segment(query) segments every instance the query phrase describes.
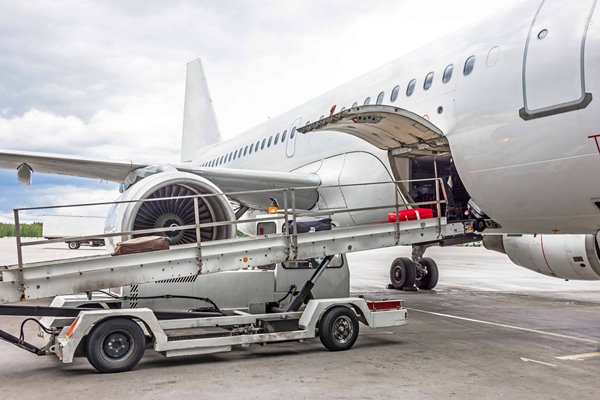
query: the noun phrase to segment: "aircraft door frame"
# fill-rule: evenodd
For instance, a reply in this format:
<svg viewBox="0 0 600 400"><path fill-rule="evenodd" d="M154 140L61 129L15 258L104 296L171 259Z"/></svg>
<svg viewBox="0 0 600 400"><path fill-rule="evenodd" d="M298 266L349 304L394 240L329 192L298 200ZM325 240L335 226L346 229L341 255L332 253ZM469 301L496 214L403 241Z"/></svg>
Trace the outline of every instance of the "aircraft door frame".
<svg viewBox="0 0 600 400"><path fill-rule="evenodd" d="M300 125L302 118L297 118L290 126L288 133L288 138L286 142L286 156L289 158L293 157L295 154L296 141L299 134L301 133L296 130L300 127ZM291 136L293 132L293 137Z"/></svg>
<svg viewBox="0 0 600 400"><path fill-rule="evenodd" d="M598 0L584 0L569 2L562 0L544 0L539 7L531 24L524 52L522 76L524 107L519 110L520 118L528 120L585 108L592 100L592 94L585 91L585 45L588 28Z"/></svg>

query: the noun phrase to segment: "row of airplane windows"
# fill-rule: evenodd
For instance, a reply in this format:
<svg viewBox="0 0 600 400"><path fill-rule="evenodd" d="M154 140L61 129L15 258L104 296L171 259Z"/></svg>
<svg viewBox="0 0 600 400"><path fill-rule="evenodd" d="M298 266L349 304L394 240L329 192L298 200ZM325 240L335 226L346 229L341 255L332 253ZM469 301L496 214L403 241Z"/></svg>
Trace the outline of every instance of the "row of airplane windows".
<svg viewBox="0 0 600 400"><path fill-rule="evenodd" d="M201 165L204 167L214 167L222 164L253 153L278 144L283 144L289 136L290 140L294 139L296 132L296 127L292 127L288 137L288 131L284 129L283 133L278 133L274 136L260 140L230 153L214 159Z"/></svg>
<svg viewBox="0 0 600 400"><path fill-rule="evenodd" d="M237 159L275 145L279 143L283 144L286 140L288 131L284 130L282 134L278 133L274 136L260 140L254 143L202 164L203 167L214 167ZM473 72L475 65L476 57L473 55L466 59L463 68L463 75L468 76ZM446 66L442 75L442 83L447 84L452 79L454 68L454 64L450 64ZM431 70L424 79L423 88L426 91L432 87L434 80L435 72ZM407 85L406 96L409 97L413 95L416 89L417 79L413 78ZM400 90L400 85L396 85L392 90L389 101L393 104L398 98ZM385 91L381 91L376 98L376 104L380 105L384 103ZM296 127L293 127L289 135L289 139L294 139L296 132ZM368 97L364 100L363 105L369 105L372 97ZM358 102L354 102L351 107L353 108L358 106ZM320 120L326 117L321 114ZM344 111L347 107L343 107L340 111ZM309 125L310 121L307 121L305 125Z"/></svg>

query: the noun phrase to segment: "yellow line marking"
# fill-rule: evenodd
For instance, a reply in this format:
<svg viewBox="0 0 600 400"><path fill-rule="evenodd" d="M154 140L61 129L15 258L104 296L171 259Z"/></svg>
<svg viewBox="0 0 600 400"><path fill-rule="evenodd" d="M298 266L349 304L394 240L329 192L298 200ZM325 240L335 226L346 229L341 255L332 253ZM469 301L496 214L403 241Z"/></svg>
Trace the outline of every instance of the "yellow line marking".
<svg viewBox="0 0 600 400"><path fill-rule="evenodd" d="M527 332L567 339L589 343L596 344L600 344L597 340L586 338L571 336L549 332L527 328L492 322L489 321L479 320L469 318L446 314L416 309L412 308L408 308L408 310L418 312L449 318L495 326Z"/></svg>
<svg viewBox="0 0 600 400"><path fill-rule="evenodd" d="M536 360L526 358L522 357L520 359L524 362L531 362L543 365L552 367L556 367L556 365L554 364L544 362Z"/></svg>
<svg viewBox="0 0 600 400"><path fill-rule="evenodd" d="M600 352L593 352L589 353L585 353L572 355L556 357L557 359L562 360L572 360L581 361L600 356Z"/></svg>

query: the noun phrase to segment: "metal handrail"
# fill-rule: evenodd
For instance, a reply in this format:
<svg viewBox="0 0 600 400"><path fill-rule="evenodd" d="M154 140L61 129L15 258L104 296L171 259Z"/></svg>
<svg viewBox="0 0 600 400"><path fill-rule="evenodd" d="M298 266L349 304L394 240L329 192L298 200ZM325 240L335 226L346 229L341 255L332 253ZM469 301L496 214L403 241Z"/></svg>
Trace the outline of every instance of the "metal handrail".
<svg viewBox="0 0 600 400"><path fill-rule="evenodd" d="M441 225L441 204L446 204L445 191L441 184L441 192L444 196L443 201L440 197L440 189L441 177L434 178L337 185L329 185L244 191L180 196L146 199L74 204L51 206L43 206L20 208L14 208L16 242L17 246L17 257L19 274L20 290L24 290L22 275L23 267L23 258L22 247L78 240L87 240L95 238L105 238L153 233L173 232L192 229L196 229L196 247L202 252L200 228L234 225L238 224L240 220L232 220L213 222L200 224L199 211L198 212L199 199L216 196L222 196L231 197L237 195L246 194L272 193L276 191L282 191L284 208L277 213L261 218L245 219L242 223L283 220L292 223L293 229L291 234L287 228L283 234L293 254L287 255L294 259L297 255L297 217L331 215L356 212L370 211L395 208L397 217L400 209L417 206L436 205L438 229ZM21 242L19 212L46 209L100 206L130 203L141 203L155 201L166 201L176 199L194 199L195 224L172 227L126 231L44 240ZM341 208L315 211L307 210L297 210L296 205L296 191L301 190L384 185L395 184L395 203L370 207L348 208ZM431 201L409 203L403 200L400 204L399 185L404 183L427 182L435 181L436 199ZM399 235L400 229L400 218L395 218L396 234ZM288 207L288 197L291 202L291 211ZM197 259L201 262L201 252Z"/></svg>

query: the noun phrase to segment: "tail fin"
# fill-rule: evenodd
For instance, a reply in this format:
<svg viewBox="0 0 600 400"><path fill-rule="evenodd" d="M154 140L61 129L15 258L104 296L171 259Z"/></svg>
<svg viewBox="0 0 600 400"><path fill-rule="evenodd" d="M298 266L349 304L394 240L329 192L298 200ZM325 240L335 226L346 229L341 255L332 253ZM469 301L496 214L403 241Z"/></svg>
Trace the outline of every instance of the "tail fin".
<svg viewBox="0 0 600 400"><path fill-rule="evenodd" d="M192 161L197 153L204 147L217 143L221 140L220 134L208 88L206 78L199 58L187 64L187 71L182 141L181 154L181 162L187 162Z"/></svg>

